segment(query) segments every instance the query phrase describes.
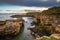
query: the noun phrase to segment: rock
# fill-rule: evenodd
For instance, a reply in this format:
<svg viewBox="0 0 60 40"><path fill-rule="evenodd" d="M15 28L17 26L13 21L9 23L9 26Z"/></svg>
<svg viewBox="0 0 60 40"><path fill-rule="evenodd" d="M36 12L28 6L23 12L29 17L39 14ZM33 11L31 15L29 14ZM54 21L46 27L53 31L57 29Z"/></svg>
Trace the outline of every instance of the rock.
<svg viewBox="0 0 60 40"><path fill-rule="evenodd" d="M58 26L55 28L56 33L60 33L60 25L56 25Z"/></svg>
<svg viewBox="0 0 60 40"><path fill-rule="evenodd" d="M60 39L60 34L53 34L50 36L55 38Z"/></svg>
<svg viewBox="0 0 60 40"><path fill-rule="evenodd" d="M46 36L41 37L34 39L36 40L60 40L60 39L54 38L56 37L48 36L50 37Z"/></svg>
<svg viewBox="0 0 60 40"><path fill-rule="evenodd" d="M43 37L36 38L35 40L40 40L44 38L50 39L51 38L47 36L43 36Z"/></svg>
<svg viewBox="0 0 60 40"><path fill-rule="evenodd" d="M0 25L0 35L3 36L1 35L6 36L14 36L18 34L20 32L21 28L23 25L21 25L25 22L22 20L18 19L16 20L6 20L6 23L2 25Z"/></svg>

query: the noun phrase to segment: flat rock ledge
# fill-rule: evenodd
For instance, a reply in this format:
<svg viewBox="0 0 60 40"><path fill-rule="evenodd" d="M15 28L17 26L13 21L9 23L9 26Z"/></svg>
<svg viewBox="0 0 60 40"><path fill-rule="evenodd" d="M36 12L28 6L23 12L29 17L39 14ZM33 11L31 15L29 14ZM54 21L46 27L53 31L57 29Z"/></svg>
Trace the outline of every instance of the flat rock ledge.
<svg viewBox="0 0 60 40"><path fill-rule="evenodd" d="M39 37L33 40L42 40L43 38L44 40L46 39L46 40L60 40L60 34L53 34L52 35L48 37L48 36ZM45 39L44 38L45 38Z"/></svg>

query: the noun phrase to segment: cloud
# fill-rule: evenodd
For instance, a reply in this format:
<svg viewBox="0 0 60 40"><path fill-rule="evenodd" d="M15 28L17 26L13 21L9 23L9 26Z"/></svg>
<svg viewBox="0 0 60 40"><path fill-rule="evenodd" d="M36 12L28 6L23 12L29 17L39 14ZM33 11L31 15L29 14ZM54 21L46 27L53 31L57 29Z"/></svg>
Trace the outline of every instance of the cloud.
<svg viewBox="0 0 60 40"><path fill-rule="evenodd" d="M49 0L37 0L40 1L42 1L45 2Z"/></svg>
<svg viewBox="0 0 60 40"><path fill-rule="evenodd" d="M22 6L56 6L60 5L60 3L57 2L60 0L55 1L57 0L0 0L0 5L4 4L4 5L8 4L12 5L16 5L19 6L17 5Z"/></svg>
<svg viewBox="0 0 60 40"><path fill-rule="evenodd" d="M51 7L29 7L25 6L18 9L14 10L9 9L11 10L7 11L7 9L5 10L0 10L0 13L22 13L33 12L42 12L44 10L49 10L47 9Z"/></svg>
<svg viewBox="0 0 60 40"><path fill-rule="evenodd" d="M60 2L60 0L57 0L57 2Z"/></svg>

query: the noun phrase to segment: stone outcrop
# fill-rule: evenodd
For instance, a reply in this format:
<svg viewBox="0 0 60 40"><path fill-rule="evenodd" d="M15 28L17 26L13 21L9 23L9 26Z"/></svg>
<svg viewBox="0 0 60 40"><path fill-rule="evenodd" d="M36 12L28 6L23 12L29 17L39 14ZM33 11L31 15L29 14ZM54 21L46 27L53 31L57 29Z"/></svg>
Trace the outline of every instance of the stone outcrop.
<svg viewBox="0 0 60 40"><path fill-rule="evenodd" d="M53 34L50 36L55 38L60 39L60 34Z"/></svg>
<svg viewBox="0 0 60 40"><path fill-rule="evenodd" d="M49 15L45 14L39 14L41 15L37 15L35 16L37 20L37 23L42 23L40 24L44 25L44 28L52 33L56 33L56 32L60 33L60 17L56 18L58 17L54 14Z"/></svg>
<svg viewBox="0 0 60 40"><path fill-rule="evenodd" d="M45 36L34 39L37 40L60 40L59 36L58 38L54 33L55 36L49 36L51 37Z"/></svg>
<svg viewBox="0 0 60 40"><path fill-rule="evenodd" d="M13 36L18 34L21 29L21 28L23 25L24 21L22 19L18 19L16 20L12 20L0 21L0 35L3 36Z"/></svg>

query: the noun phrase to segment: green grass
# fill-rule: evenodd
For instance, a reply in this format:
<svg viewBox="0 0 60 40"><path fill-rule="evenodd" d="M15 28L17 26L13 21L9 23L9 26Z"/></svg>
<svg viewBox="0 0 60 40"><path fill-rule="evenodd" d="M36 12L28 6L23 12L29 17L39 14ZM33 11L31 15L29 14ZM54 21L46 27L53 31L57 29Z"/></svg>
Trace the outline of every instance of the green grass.
<svg viewBox="0 0 60 40"><path fill-rule="evenodd" d="M50 40L60 40L58 39L53 37L52 36Z"/></svg>
<svg viewBox="0 0 60 40"><path fill-rule="evenodd" d="M40 30L44 29L44 26L42 24L38 24L36 28Z"/></svg>
<svg viewBox="0 0 60 40"><path fill-rule="evenodd" d="M51 40L49 39L45 37L44 37L40 40Z"/></svg>

